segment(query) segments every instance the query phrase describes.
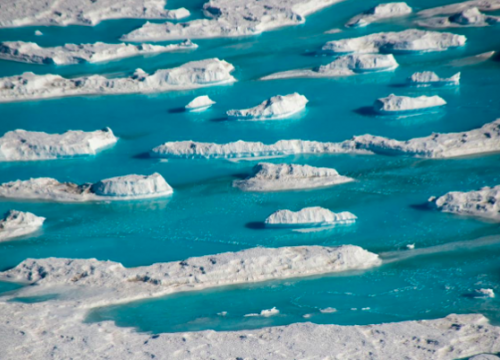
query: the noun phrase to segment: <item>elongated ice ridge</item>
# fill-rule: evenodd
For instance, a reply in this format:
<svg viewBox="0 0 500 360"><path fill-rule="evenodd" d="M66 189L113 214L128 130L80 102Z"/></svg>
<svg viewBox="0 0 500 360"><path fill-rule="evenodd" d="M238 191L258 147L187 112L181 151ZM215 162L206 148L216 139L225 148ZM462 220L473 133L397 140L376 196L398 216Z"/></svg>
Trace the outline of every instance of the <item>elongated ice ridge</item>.
<svg viewBox="0 0 500 360"><path fill-rule="evenodd" d="M22 0L3 0L2 5L2 11L0 11L0 28L45 25L49 26L54 25L60 26L73 25L95 25L104 20L133 18L142 19L180 19L190 15L189 11L184 8L165 10L166 0L120 0L119 2L112 0L86 1L76 0L46 0L42 1Z"/></svg>
<svg viewBox="0 0 500 360"><path fill-rule="evenodd" d="M308 99L304 96L297 93L282 96L280 95L274 96L258 105L252 108L241 110L231 110L227 111L228 117L240 120L266 120L281 119L289 117L303 110L308 102Z"/></svg>
<svg viewBox="0 0 500 360"><path fill-rule="evenodd" d="M100 42L89 44L67 44L62 46L50 47L41 47L35 43L18 41L14 42L4 42L0 43L0 59L35 64L48 64L65 65L83 63L83 62L94 63L114 60L129 57L148 54L177 51L181 50L196 49L198 46L189 40L180 43L163 46L144 44L135 45L129 44L108 44Z"/></svg>
<svg viewBox="0 0 500 360"><path fill-rule="evenodd" d="M417 72L412 75L408 80L408 84L414 86L459 86L461 73L459 72L448 78L440 78L436 73L429 71L422 72Z"/></svg>
<svg viewBox="0 0 500 360"><path fill-rule="evenodd" d="M138 68L131 77L109 78L99 75L86 76L70 79L64 78L58 75L36 75L28 72L18 76L0 78L0 102L22 101L29 100L71 96L143 93L161 92L196 88L223 84L235 81L231 73L234 69L232 65L225 61L215 58L190 62L175 68L158 70L150 76Z"/></svg>
<svg viewBox="0 0 500 360"><path fill-rule="evenodd" d="M354 181L354 179L345 176L341 176L335 169L329 168L320 168L307 165L287 164L259 163L252 170L252 174L246 179L233 181L233 186L245 191L265 192L270 191L281 191L319 188L332 186Z"/></svg>
<svg viewBox="0 0 500 360"><path fill-rule="evenodd" d="M0 162L9 161L32 161L56 159L95 155L99 151L115 144L118 139L109 128L104 129L91 132L77 131L68 131L62 134L49 134L42 132L36 132L21 130L9 131L0 138Z"/></svg>
<svg viewBox="0 0 500 360"><path fill-rule="evenodd" d="M40 200L60 202L76 202L142 199L169 196L174 192L170 186L160 174L156 173L147 176L141 175L129 175L111 178L99 181L93 184L88 183L80 185L68 182L62 183L52 178L33 178L29 180L19 180L0 184L0 198L6 198L32 200Z"/></svg>
<svg viewBox="0 0 500 360"><path fill-rule="evenodd" d="M445 28L468 27L483 27L493 25L500 23L500 17L482 14L477 7L471 7L449 16L441 17L433 17L417 21L416 24L419 26L433 28Z"/></svg>
<svg viewBox="0 0 500 360"><path fill-rule="evenodd" d="M209 19L199 19L181 23L152 23L148 22L140 28L133 31L123 36L122 40L139 42L146 41L163 41L190 38L188 39L203 38L247 36L254 35L280 27L305 23L305 16L343 0L289 0L285 1L267 0L211 0L203 5L204 13Z"/></svg>
<svg viewBox="0 0 500 360"><path fill-rule="evenodd" d="M288 78L307 77L305 78L324 77L351 76L353 75L392 70L399 66L393 55L391 54L386 55L382 54L350 54L352 55L341 56L329 64L320 66L312 69L303 69L280 72L263 77L261 80L268 80Z"/></svg>
<svg viewBox="0 0 500 360"><path fill-rule="evenodd" d="M491 11L500 10L500 0L472 0L463 2L455 3L443 6L436 7L420 11L418 15L425 18L442 15L450 15L458 13L472 8L476 8L480 11L485 12Z"/></svg>
<svg viewBox="0 0 500 360"><path fill-rule="evenodd" d="M387 97L376 100L373 106L375 112L382 114L389 114L405 112L419 111L432 108L444 106L447 102L438 96L423 96L417 97L397 96L392 94Z"/></svg>
<svg viewBox="0 0 500 360"><path fill-rule="evenodd" d="M327 226L350 223L354 222L358 218L353 214L346 211L345 212L335 213L327 209L320 207L308 207L295 212L288 210L280 210L272 214L264 221L267 226L292 227L304 227Z"/></svg>
<svg viewBox="0 0 500 360"><path fill-rule="evenodd" d="M185 106L185 109L189 111L194 111L194 112L198 111L202 111L207 109L212 106L215 102L205 95L201 96L199 96L194 99Z"/></svg>
<svg viewBox="0 0 500 360"><path fill-rule="evenodd" d="M451 33L430 31L425 31L413 29L409 29L401 32L384 32L358 37L327 42L322 48L322 51L326 53L370 53L387 52L391 53L406 52L417 52L440 51L455 47L463 46L466 41L466 37L462 35L456 35Z"/></svg>
<svg viewBox="0 0 500 360"><path fill-rule="evenodd" d="M439 197L432 197L428 200L440 211L460 215L479 217L500 220L500 185L493 187L485 187L479 190L466 192L453 191Z"/></svg>
<svg viewBox="0 0 500 360"><path fill-rule="evenodd" d="M36 231L43 225L45 218L37 216L35 214L28 212L24 212L13 210L9 210L0 221L0 242L10 240L19 237L27 235Z"/></svg>
<svg viewBox="0 0 500 360"><path fill-rule="evenodd" d="M402 155L426 158L448 158L489 153L500 152L500 118L479 128L467 131L454 133L435 133L429 136L402 141L367 134L353 137L352 139L337 143L301 140L281 140L273 144L265 144L261 142L254 142L238 141L224 144L206 143L190 141L168 142L151 150L150 156L161 158L245 158L249 159L270 156L283 156L305 154L363 154Z"/></svg>
<svg viewBox="0 0 500 360"><path fill-rule="evenodd" d="M395 2L389 3L380 4L361 14L356 16L349 20L346 24L347 27L363 27L375 22L386 19L405 16L412 12L412 8L408 6L405 2Z"/></svg>

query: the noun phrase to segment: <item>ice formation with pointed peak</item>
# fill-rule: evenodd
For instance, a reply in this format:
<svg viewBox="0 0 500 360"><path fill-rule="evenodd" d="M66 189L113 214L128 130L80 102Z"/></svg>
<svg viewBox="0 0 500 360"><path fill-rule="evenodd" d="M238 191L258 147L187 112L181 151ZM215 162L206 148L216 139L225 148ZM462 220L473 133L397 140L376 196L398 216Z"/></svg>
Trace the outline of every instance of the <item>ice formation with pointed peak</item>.
<svg viewBox="0 0 500 360"><path fill-rule="evenodd" d="M390 114L404 112L410 112L423 110L443 106L447 103L440 96L421 96L417 97L397 96L391 93L388 97L377 99L373 106L375 112L382 114Z"/></svg>
<svg viewBox="0 0 500 360"><path fill-rule="evenodd" d="M0 59L35 64L48 64L63 65L76 64L86 62L91 63L104 62L129 57L141 55L192 49L196 49L198 46L189 40L180 43L163 46L146 44L140 44L136 45L123 43L117 44L109 44L98 42L91 44L66 44L62 46L50 47L40 47L37 43L17 41L8 41L0 43Z"/></svg>
<svg viewBox="0 0 500 360"><path fill-rule="evenodd" d="M0 15L0 28L44 25L48 26L85 25L93 26L104 20L133 18L140 19L181 19L190 15L189 11L184 8L169 10L165 9L166 0L122 0L118 2L113 0L98 0L87 1L75 0L46 0L42 1L22 0L3 0Z"/></svg>
<svg viewBox="0 0 500 360"><path fill-rule="evenodd" d="M241 110L231 110L227 111L227 117L242 120L254 120L252 121L266 120L281 119L289 117L303 110L308 102L308 99L304 96L297 93L286 95L280 95L274 96L264 101L260 104L252 108Z"/></svg>
<svg viewBox="0 0 500 360"><path fill-rule="evenodd" d="M50 134L42 132L37 132L21 130L9 131L0 138L0 162L11 161L28 161L45 160L67 158L94 155L99 151L115 144L118 139L108 127L104 129L91 132L77 131L68 131L62 134Z"/></svg>
<svg viewBox="0 0 500 360"><path fill-rule="evenodd" d="M295 190L328 187L354 181L352 178L340 175L335 169L329 168L320 168L307 165L287 164L259 163L253 167L251 175L246 179L233 181L233 186L245 191L253 191L258 192Z"/></svg>
<svg viewBox="0 0 500 360"><path fill-rule="evenodd" d="M216 103L207 96L208 95L202 95L204 96L199 96L195 98L185 106L186 110L195 112L198 111L202 111L207 109Z"/></svg>
<svg viewBox="0 0 500 360"><path fill-rule="evenodd" d="M461 73L459 72L448 78L440 78L435 72L427 71L422 72L417 72L413 74L408 80L408 84L415 86L459 86Z"/></svg>
<svg viewBox="0 0 500 360"><path fill-rule="evenodd" d="M342 39L328 42L322 47L322 51L326 53L375 53L382 52L386 53L443 51L449 48L464 46L467 37L445 32L427 31L411 29L398 32L385 32L372 34L355 38Z"/></svg>
<svg viewBox="0 0 500 360"><path fill-rule="evenodd" d="M355 222L357 218L354 214L346 211L338 213L335 213L327 209L320 207L307 207L295 212L288 210L280 210L270 215L265 221L265 225L276 226L328 226Z"/></svg>
<svg viewBox="0 0 500 360"><path fill-rule="evenodd" d="M0 242L6 241L32 233L36 231L43 225L45 218L37 216L35 214L28 212L23 212L15 210L10 210L4 215L3 219L0 219Z"/></svg>
<svg viewBox="0 0 500 360"><path fill-rule="evenodd" d="M479 190L466 192L454 191L438 197L432 197L429 199L430 203L436 207L439 211L462 215L487 218L491 219L500 220L500 185L493 187L485 187Z"/></svg>
<svg viewBox="0 0 500 360"><path fill-rule="evenodd" d="M37 75L29 72L18 76L0 78L0 102L9 102L71 96L90 95L124 94L139 93L150 93L189 89L225 84L235 81L231 73L234 69L233 65L225 61L215 58L190 62L175 68L158 70L150 76L140 69L136 70L132 76L119 78L108 78L101 75L84 76L70 79L51 74Z"/></svg>
<svg viewBox="0 0 500 360"><path fill-rule="evenodd" d="M105 179L93 184L89 183L79 185L77 184L68 182L62 183L52 178L34 178L27 180L19 180L0 184L0 198L53 201L58 202L76 202L141 199L161 197L172 195L173 191L170 186L160 174L155 173L147 176L143 175L129 175Z"/></svg>
<svg viewBox="0 0 500 360"><path fill-rule="evenodd" d="M261 78L261 80L267 80L302 77L310 78L319 77L326 77L349 76L360 74L364 74L376 72L393 70L399 66L396 60L392 54L349 54L351 55L340 56L332 62L326 65L322 65L312 69L305 69L293 70L275 73Z"/></svg>
<svg viewBox="0 0 500 360"><path fill-rule="evenodd" d="M410 14L413 9L404 2L394 2L392 3L388 3L380 4L361 14L356 16L349 20L346 24L347 27L363 27L368 25L374 22L390 18L401 17Z"/></svg>
<svg viewBox="0 0 500 360"><path fill-rule="evenodd" d="M267 0L211 0L203 5L204 14L209 18L194 20L182 23L154 23L148 22L140 28L133 31L123 36L122 40L139 42L146 41L165 41L190 38L236 37L254 35L284 26L303 24L306 16L343 0L289 0L285 1Z"/></svg>
<svg viewBox="0 0 500 360"><path fill-rule="evenodd" d="M485 15L476 7L471 7L449 16L441 17L433 17L417 21L416 24L421 27L438 28L469 27L483 27L498 24L500 21L500 17L496 16Z"/></svg>

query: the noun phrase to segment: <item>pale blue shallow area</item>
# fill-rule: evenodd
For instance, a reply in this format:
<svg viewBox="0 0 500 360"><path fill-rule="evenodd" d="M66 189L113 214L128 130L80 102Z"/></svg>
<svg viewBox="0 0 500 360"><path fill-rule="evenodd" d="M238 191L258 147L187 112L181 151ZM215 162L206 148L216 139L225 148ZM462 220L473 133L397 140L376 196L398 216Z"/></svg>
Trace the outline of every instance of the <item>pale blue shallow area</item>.
<svg viewBox="0 0 500 360"><path fill-rule="evenodd" d="M500 62L492 60L474 66L450 67L452 60L500 48L500 27L455 29L451 32L467 35L466 47L436 53L395 55L401 66L392 72L337 79L294 79L261 82L257 78L274 72L320 65L333 61L332 57L314 55L326 41L384 31L411 29L411 17L328 35L323 31L341 27L351 17L378 2L348 0L308 17L305 24L246 38L195 40L200 46L196 51L126 59L102 64L60 67L31 65L0 61L0 76L11 76L27 71L73 76L97 73L121 76L130 74L139 67L149 72L203 58L218 57L235 65L236 84L164 94L83 97L0 104L0 134L17 128L58 133L70 129L95 130L109 125L120 139L116 146L94 157L59 161L0 164L0 182L44 176L80 183L126 174L160 172L176 190L171 198L145 201L91 204L66 204L0 201L0 213L12 208L47 217L44 228L32 236L0 244L0 269L7 269L28 258L60 257L109 259L132 267L260 246L264 247L354 244L396 260L377 269L349 275L266 283L182 294L115 307L98 309L89 320L111 319L122 325L153 332L211 329L235 330L305 321L339 324L361 324L440 317L452 313L481 312L498 323L500 306L497 299L475 299L468 296L476 288L491 288L500 294L500 247L494 236L499 234L499 224L434 212L421 206L429 197L454 190L469 190L500 184L500 154L453 160L432 160L379 156L300 156L272 161L332 167L358 181L322 190L275 193L245 193L231 187L232 180L248 175L254 163L217 160L181 160L159 161L141 155L166 141L187 140L222 142L241 140L272 142L282 139L341 141L365 133L404 139L440 132L465 131L500 118ZM45 46L96 41L117 42L119 37L144 23L138 20L106 21L95 27L36 27L0 30L0 40L36 41ZM326 231L302 234L283 229L263 229L258 226L269 214L279 209L297 210L306 206L321 206L336 211L350 211L358 216L358 223ZM289 120L263 123L225 122L225 111L253 106L272 96L297 91L310 99L306 111ZM393 93L400 95L441 95L448 103L441 111L403 118L373 117L363 111L377 99ZM401 86L412 72L433 70L443 77L462 71L461 88L410 88ZM205 113L189 113L178 111L196 96L208 94L217 103ZM407 244L415 244L417 249L432 248L432 254L405 258ZM277 306L280 316L265 318L242 316ZM450 1L407 1L416 11ZM202 1L181 2L193 12L193 18L200 17ZM476 241L478 246L456 249L455 242ZM337 313L323 314L318 309L336 307ZM167 7L180 6L180 0L174 0ZM12 290L0 283L0 292ZM33 36L39 28L45 36ZM226 318L216 315L227 310Z"/></svg>

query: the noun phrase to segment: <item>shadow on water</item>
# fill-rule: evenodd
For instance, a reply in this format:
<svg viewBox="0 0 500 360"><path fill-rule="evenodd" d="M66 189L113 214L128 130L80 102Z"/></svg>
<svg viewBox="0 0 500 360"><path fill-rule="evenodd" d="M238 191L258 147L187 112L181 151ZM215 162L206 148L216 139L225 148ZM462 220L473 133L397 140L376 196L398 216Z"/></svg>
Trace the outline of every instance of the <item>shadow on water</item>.
<svg viewBox="0 0 500 360"><path fill-rule="evenodd" d="M259 229L259 230L267 228L263 222L250 222L245 224L245 227L249 229Z"/></svg>
<svg viewBox="0 0 500 360"><path fill-rule="evenodd" d="M366 107L361 107L357 109L353 110L353 112L358 114L360 115L373 117L378 115L371 106L364 106Z"/></svg>
<svg viewBox="0 0 500 360"><path fill-rule="evenodd" d="M219 118L215 118L208 120L211 122L225 122L232 121L227 117L217 117Z"/></svg>
<svg viewBox="0 0 500 360"><path fill-rule="evenodd" d="M186 112L186 109L183 107L176 107L178 108L173 108L168 110L168 113L173 113L171 114L178 113L182 113Z"/></svg>

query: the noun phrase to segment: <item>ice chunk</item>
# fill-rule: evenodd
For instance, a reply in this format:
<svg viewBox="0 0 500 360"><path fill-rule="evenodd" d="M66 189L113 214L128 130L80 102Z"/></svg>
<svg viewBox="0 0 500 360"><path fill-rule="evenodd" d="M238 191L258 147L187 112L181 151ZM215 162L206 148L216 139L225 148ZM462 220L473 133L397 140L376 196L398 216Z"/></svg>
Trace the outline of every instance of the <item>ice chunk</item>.
<svg viewBox="0 0 500 360"><path fill-rule="evenodd" d="M460 72L454 75L449 78L440 78L436 73L429 71L423 72L415 72L408 80L408 84L416 86L458 86L460 81Z"/></svg>
<svg viewBox="0 0 500 360"><path fill-rule="evenodd" d="M157 173L148 176L140 175L130 175L111 178L99 181L91 186L91 191L98 196L133 198L139 198L165 196L172 194L173 190L161 175Z"/></svg>
<svg viewBox="0 0 500 360"><path fill-rule="evenodd" d="M339 175L335 169L327 168L318 168L307 165L285 164L260 163L253 167L251 176L244 180L235 180L232 185L244 191L258 191L256 192L295 190L327 187L353 181L354 179L344 176Z"/></svg>
<svg viewBox="0 0 500 360"><path fill-rule="evenodd" d="M36 30L34 34L37 36L42 36L43 34L40 30Z"/></svg>
<svg viewBox="0 0 500 360"><path fill-rule="evenodd" d="M276 226L303 226L307 227L312 226L327 226L350 223L354 222L357 218L354 214L347 212L334 213L327 209L319 207L308 207L296 212L288 210L280 210L270 215L265 221L265 225Z"/></svg>
<svg viewBox="0 0 500 360"><path fill-rule="evenodd" d="M337 309L330 307L326 307L328 308L320 309L321 314L322 313L333 313L337 312Z"/></svg>
<svg viewBox="0 0 500 360"><path fill-rule="evenodd" d="M417 25L424 27L439 28L466 27L482 27L496 24L500 22L500 17L482 14L477 7L471 7L447 17L433 17L423 20L417 21Z"/></svg>
<svg viewBox="0 0 500 360"><path fill-rule="evenodd" d="M495 297L494 290L492 289L476 289L475 291L476 297L481 298L493 298Z"/></svg>
<svg viewBox="0 0 500 360"><path fill-rule="evenodd" d="M32 233L36 231L43 225L45 218L37 216L32 213L28 212L22 212L14 210L9 210L0 221L0 241L6 241Z"/></svg>
<svg viewBox="0 0 500 360"><path fill-rule="evenodd" d="M263 310L258 314L255 313L249 314L244 315L244 317L268 317L273 316L279 314L279 310L275 307L271 308L273 309Z"/></svg>
<svg viewBox="0 0 500 360"><path fill-rule="evenodd" d="M42 132L34 132L22 130L9 131L0 138L0 162L5 161L27 161L44 160L66 158L80 156L94 155L99 151L115 144L118 140L109 128L104 129L91 132L77 131L68 131L62 134L49 134Z"/></svg>
<svg viewBox="0 0 500 360"><path fill-rule="evenodd" d="M373 106L376 112L382 114L391 114L396 113L422 110L442 106L447 103L440 96L423 96L417 97L397 96L392 94L387 97L376 100Z"/></svg>
<svg viewBox="0 0 500 360"><path fill-rule="evenodd" d="M355 17L348 21L346 25L348 27L363 27L368 25L371 23L385 19L404 16L409 14L412 12L412 8L408 6L405 2L395 2L391 3L387 3L378 5L363 13Z"/></svg>
<svg viewBox="0 0 500 360"><path fill-rule="evenodd" d="M228 118L235 118L239 120L264 120L281 119L289 117L303 110L305 107L308 101L306 97L297 93L293 93L285 96L278 95L273 97L250 109L238 110L231 110L227 111Z"/></svg>
<svg viewBox="0 0 500 360"><path fill-rule="evenodd" d="M202 111L207 109L216 103L207 96L208 95L202 95L204 96L199 96L194 99L185 106L185 109L189 111Z"/></svg>
<svg viewBox="0 0 500 360"><path fill-rule="evenodd" d="M392 53L405 52L417 52L440 51L455 47L463 46L466 41L466 37L462 35L456 35L451 33L430 31L425 31L413 29L409 29L401 32L384 32L364 36L327 42L322 48L322 51L328 53L350 53L354 52L361 53L367 53L388 52Z"/></svg>
<svg viewBox="0 0 500 360"><path fill-rule="evenodd" d="M462 12L468 9L475 8L483 12L491 11L500 10L500 0L472 0L458 3L454 3L447 5L424 10L420 11L418 15L425 18L442 15L450 15Z"/></svg>

